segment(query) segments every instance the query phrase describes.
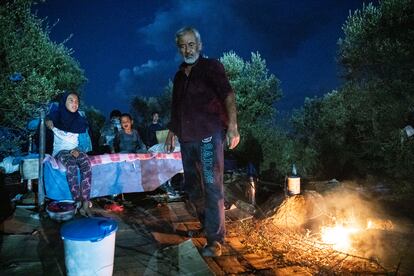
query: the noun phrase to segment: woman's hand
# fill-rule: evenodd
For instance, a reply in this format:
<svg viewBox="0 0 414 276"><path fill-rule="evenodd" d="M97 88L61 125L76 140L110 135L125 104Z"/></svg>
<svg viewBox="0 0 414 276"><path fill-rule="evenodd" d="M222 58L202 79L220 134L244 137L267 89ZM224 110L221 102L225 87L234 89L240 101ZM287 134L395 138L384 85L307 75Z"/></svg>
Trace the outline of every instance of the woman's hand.
<svg viewBox="0 0 414 276"><path fill-rule="evenodd" d="M45 124L51 131L53 129L54 125L52 120L47 120L46 119Z"/></svg>
<svg viewBox="0 0 414 276"><path fill-rule="evenodd" d="M74 149L70 151L70 153L73 157L77 158L78 157L80 152L78 151L80 150Z"/></svg>

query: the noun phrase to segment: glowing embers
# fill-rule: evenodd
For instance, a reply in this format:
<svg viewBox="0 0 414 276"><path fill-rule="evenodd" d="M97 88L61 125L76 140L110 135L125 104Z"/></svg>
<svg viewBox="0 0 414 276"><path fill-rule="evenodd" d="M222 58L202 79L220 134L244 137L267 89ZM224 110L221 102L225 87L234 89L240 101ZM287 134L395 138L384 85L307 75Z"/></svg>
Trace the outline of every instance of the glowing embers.
<svg viewBox="0 0 414 276"><path fill-rule="evenodd" d="M356 234L361 231L360 227L354 225L352 226L348 226L344 224L337 224L336 226L330 227L323 226L321 229L321 238L324 243L331 244L334 250L347 252L351 251L352 247L352 235Z"/></svg>
<svg viewBox="0 0 414 276"><path fill-rule="evenodd" d="M331 245L334 250L350 253L352 251L359 251L358 241L365 238L369 233L370 230L393 230L393 223L389 220L384 220L371 218L366 220L366 222L357 221L356 219L347 220L343 220L343 222L337 222L332 225L334 226L322 226L320 231L321 239L323 243Z"/></svg>

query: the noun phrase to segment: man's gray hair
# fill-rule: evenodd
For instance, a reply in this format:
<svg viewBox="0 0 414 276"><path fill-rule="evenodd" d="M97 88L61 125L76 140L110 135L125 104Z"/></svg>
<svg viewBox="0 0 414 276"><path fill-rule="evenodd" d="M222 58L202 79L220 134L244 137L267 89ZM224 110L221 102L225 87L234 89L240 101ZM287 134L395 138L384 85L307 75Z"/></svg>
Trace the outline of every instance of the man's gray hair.
<svg viewBox="0 0 414 276"><path fill-rule="evenodd" d="M179 38L183 36L188 33L192 33L195 36L196 40L197 43L201 43L201 38L200 34L197 29L193 28L195 27L186 26L178 30L175 35L175 41L177 45L178 43Z"/></svg>

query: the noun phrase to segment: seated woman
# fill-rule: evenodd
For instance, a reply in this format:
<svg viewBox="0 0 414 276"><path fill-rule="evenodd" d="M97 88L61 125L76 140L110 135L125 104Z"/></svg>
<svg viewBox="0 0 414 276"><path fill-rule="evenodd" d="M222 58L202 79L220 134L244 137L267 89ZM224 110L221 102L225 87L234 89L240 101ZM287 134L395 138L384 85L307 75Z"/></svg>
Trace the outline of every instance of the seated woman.
<svg viewBox="0 0 414 276"><path fill-rule="evenodd" d="M79 144L79 134L87 132L88 123L86 118L82 117L78 111L79 105L79 95L75 92L66 92L61 99L57 110L49 115L46 121L46 126L53 131L54 136L53 149L53 156L65 166L66 170L66 176L73 199L77 204L81 215L86 216L90 216L89 203L92 173L91 170L91 163L87 154L83 152L78 148ZM80 184L78 181L78 169L79 167L81 177Z"/></svg>
<svg viewBox="0 0 414 276"><path fill-rule="evenodd" d="M122 153L147 153L147 147L143 142L137 130L133 129L132 130L133 120L130 114L126 113L121 115L121 125L122 129L118 132L115 138L114 144L117 152Z"/></svg>

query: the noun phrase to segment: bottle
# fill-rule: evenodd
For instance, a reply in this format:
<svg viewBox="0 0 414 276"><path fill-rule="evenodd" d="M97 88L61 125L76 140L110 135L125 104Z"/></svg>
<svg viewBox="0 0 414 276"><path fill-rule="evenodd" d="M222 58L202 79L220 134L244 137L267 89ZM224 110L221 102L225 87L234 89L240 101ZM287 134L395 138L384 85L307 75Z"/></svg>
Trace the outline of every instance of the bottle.
<svg viewBox="0 0 414 276"><path fill-rule="evenodd" d="M295 164L292 164L292 170L291 175L292 176L288 177L287 186L287 194L291 196L300 194L300 178L297 173L297 170Z"/></svg>
<svg viewBox="0 0 414 276"><path fill-rule="evenodd" d="M250 204L255 205L256 203L256 185L255 180L253 176L250 176L249 179L248 199Z"/></svg>
<svg viewBox="0 0 414 276"><path fill-rule="evenodd" d="M295 164L292 164L292 175L293 177L297 177L297 170Z"/></svg>
<svg viewBox="0 0 414 276"><path fill-rule="evenodd" d="M249 179L246 189L246 195L250 204L255 205L256 203L256 186L255 177L257 174L256 170L254 166L251 162L248 163L247 172Z"/></svg>
<svg viewBox="0 0 414 276"><path fill-rule="evenodd" d="M31 133L29 136L29 138L28 153L30 154L33 150L33 138Z"/></svg>

